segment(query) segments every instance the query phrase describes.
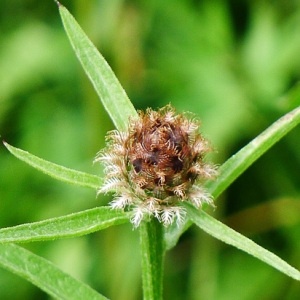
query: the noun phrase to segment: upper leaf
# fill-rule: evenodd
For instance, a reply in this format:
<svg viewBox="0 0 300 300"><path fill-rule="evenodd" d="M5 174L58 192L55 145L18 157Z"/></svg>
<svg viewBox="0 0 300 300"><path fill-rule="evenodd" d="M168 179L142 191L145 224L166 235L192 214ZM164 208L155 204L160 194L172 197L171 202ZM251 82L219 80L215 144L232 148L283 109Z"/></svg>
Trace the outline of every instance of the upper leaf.
<svg viewBox="0 0 300 300"><path fill-rule="evenodd" d="M210 181L207 185L209 192L216 198L241 174L278 141L296 126L300 123L300 106L285 115L279 119L243 148L237 153L227 160L219 169L220 174L215 181Z"/></svg>
<svg viewBox="0 0 300 300"><path fill-rule="evenodd" d="M126 93L116 77L114 73L106 61L81 28L74 18L64 6L59 5L59 9L65 30L69 38L76 55L93 85L103 104L113 122L118 130L122 131L127 128L128 120L129 117L135 117L137 114Z"/></svg>
<svg viewBox="0 0 300 300"><path fill-rule="evenodd" d="M80 186L92 188L97 190L102 185L102 181L100 177L90 174L78 171L61 166L50 162L33 155L28 152L14 147L5 142L3 142L6 148L15 156L33 167L54 178L65 182Z"/></svg>

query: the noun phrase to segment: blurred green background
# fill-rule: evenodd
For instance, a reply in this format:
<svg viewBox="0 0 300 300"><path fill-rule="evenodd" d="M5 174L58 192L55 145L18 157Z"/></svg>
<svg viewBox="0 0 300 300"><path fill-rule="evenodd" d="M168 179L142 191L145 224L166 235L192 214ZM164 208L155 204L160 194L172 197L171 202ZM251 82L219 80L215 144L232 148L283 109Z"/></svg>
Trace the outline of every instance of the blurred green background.
<svg viewBox="0 0 300 300"><path fill-rule="evenodd" d="M156 108L171 102L179 111L192 111L201 118L204 135L211 140L216 150L211 158L216 164L221 164L282 115L300 104L299 80L300 74L300 4L298 0L257 1L250 0L160 1L85 0L69 1L61 1L71 12L111 65L137 109ZM0 135L7 142L53 162L90 173L101 174L101 167L92 163L98 150L104 146L104 136L113 126L76 59L68 42L54 1L18 0L2 0L0 14ZM296 128L244 173L217 201L217 210L210 212L216 217L278 255L300 270L300 128ZM244 300L259 299L299 299L300 284L259 261L206 235L193 226L181 239L178 245L166 255L164 299ZM129 225L123 225L84 237L43 243L24 244L26 248L52 261L64 270L87 283L111 299L141 299L141 283L138 232ZM110 200L109 196L96 198L96 192L58 182L40 173L14 158L2 145L0 151L0 227L6 227L63 215L105 204ZM0 299L50 299L47 295L24 280L0 268Z"/></svg>

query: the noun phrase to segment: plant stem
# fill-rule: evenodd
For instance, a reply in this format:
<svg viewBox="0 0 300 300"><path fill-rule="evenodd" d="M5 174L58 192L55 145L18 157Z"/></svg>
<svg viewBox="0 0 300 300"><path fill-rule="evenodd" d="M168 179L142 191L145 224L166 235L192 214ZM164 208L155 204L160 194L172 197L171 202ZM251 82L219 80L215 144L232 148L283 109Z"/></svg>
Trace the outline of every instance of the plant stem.
<svg viewBox="0 0 300 300"><path fill-rule="evenodd" d="M157 219L153 218L150 222L142 222L140 226L140 238L141 248L142 268L143 290L143 300L162 300L162 291L164 251L163 238L163 230L162 225Z"/></svg>

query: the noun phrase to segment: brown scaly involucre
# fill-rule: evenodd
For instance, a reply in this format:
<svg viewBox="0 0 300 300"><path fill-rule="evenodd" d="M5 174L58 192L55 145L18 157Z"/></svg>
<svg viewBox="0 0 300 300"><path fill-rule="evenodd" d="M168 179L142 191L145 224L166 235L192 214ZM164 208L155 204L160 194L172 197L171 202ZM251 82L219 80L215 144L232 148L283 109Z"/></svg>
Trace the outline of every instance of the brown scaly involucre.
<svg viewBox="0 0 300 300"><path fill-rule="evenodd" d="M170 104L156 111L149 108L145 112L139 111L139 119L129 119L128 132L120 132L116 130L109 132L107 136L107 147L98 153L95 161L99 161L105 166L106 180L99 192L115 192L115 198L110 204L112 208L133 210L132 224L137 227L143 219L154 216L166 226L172 223L176 219L179 223L183 218L186 211L178 204L182 201L189 201L199 208L204 203L212 204L212 197L201 186L204 180L211 179L216 175L216 168L212 165L205 162L203 157L212 149L199 132L200 123L184 114L177 114Z"/></svg>

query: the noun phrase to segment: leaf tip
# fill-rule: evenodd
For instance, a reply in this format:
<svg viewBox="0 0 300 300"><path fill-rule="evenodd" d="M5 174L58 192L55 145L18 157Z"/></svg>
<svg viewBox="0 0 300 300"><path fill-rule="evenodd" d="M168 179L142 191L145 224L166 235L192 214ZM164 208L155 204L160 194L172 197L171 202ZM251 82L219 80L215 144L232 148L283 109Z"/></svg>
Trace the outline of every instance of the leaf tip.
<svg viewBox="0 0 300 300"><path fill-rule="evenodd" d="M7 149L7 147L8 143L3 139L2 142Z"/></svg>
<svg viewBox="0 0 300 300"><path fill-rule="evenodd" d="M63 6L62 5L59 1L55 0L54 0L58 6L59 7Z"/></svg>
<svg viewBox="0 0 300 300"><path fill-rule="evenodd" d="M4 146L5 146L8 151L12 153L11 149L14 148L12 146L3 139L2 142Z"/></svg>

